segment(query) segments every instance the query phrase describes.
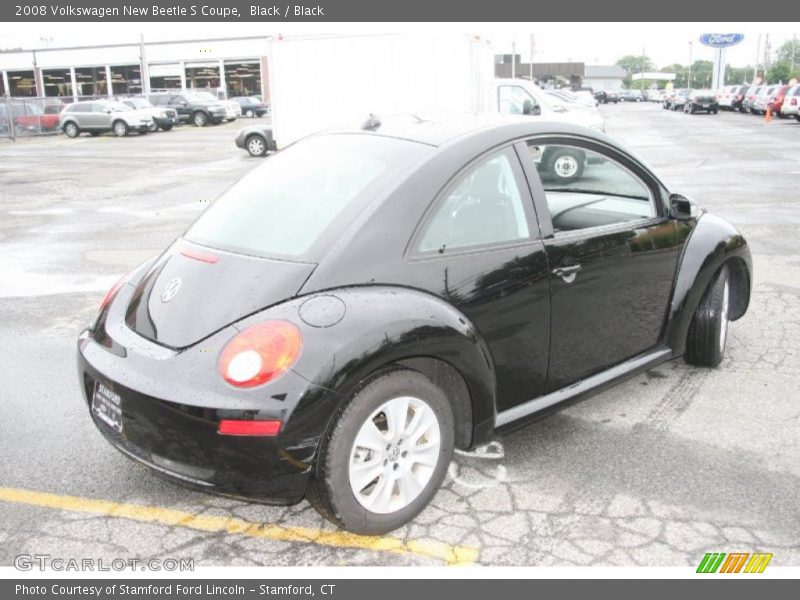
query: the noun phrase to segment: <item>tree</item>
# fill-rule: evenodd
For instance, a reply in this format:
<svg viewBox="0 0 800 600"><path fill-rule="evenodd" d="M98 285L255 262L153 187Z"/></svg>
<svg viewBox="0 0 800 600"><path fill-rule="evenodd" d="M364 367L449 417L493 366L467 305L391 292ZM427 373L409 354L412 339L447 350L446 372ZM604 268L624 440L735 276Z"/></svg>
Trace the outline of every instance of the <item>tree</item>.
<svg viewBox="0 0 800 600"><path fill-rule="evenodd" d="M632 87L632 74L654 70L654 65L650 59L646 56L640 55L628 55L619 59L616 64L626 70L627 75L623 82L625 87L628 88Z"/></svg>
<svg viewBox="0 0 800 600"><path fill-rule="evenodd" d="M676 73L676 78L672 82L674 88L687 88L687 66L675 63L664 67L660 71L663 73Z"/></svg>
<svg viewBox="0 0 800 600"><path fill-rule="evenodd" d="M766 75L767 81L775 83L780 82L786 83L790 79L800 77L800 44L793 39L785 42L775 51L775 59Z"/></svg>

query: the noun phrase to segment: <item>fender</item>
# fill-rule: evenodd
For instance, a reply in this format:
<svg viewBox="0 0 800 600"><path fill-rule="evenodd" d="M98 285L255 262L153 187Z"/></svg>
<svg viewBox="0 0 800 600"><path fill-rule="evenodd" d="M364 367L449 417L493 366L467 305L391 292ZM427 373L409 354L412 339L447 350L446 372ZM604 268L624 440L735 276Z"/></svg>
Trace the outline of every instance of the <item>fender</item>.
<svg viewBox="0 0 800 600"><path fill-rule="evenodd" d="M709 213L704 213L697 221L695 227L690 229L688 225L678 224L679 235L690 235L684 247L676 276L664 334L665 343L673 350L673 356L680 356L684 352L688 330L697 307L717 271L723 264L728 263L732 270L734 290L734 299L731 315L731 321L742 317L748 308L752 278L752 261L749 248L743 236L728 221ZM682 226L686 228L684 233L679 232Z"/></svg>
<svg viewBox="0 0 800 600"><path fill-rule="evenodd" d="M267 318L286 319L298 325L303 336L303 351L292 370L313 385L333 392L328 418L332 418L337 407L372 373L391 364L403 363L412 368L430 358L446 363L460 374L467 389L463 400L467 406L454 406L458 447L468 447L489 439L495 420L495 370L488 347L476 328L461 312L435 296L414 289L390 286L360 286L328 290L299 298L273 307L259 314L256 320ZM246 327L251 319L247 319L236 327ZM302 402L295 409L295 413L303 412ZM425 372L435 378L437 374Z"/></svg>

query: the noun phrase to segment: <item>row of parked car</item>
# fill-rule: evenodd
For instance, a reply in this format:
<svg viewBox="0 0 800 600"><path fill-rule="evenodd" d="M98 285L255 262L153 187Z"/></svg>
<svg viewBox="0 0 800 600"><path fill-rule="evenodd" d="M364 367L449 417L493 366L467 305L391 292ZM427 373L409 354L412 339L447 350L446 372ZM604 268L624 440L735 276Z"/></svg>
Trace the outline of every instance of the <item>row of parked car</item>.
<svg viewBox="0 0 800 600"><path fill-rule="evenodd" d="M794 117L800 120L798 105L800 101L800 85L728 85L715 92L708 90L678 89L665 92L663 103L663 108L670 110L683 110L688 113L703 111L715 114L720 110L738 111L762 116L768 111L781 118Z"/></svg>
<svg viewBox="0 0 800 600"><path fill-rule="evenodd" d="M211 93L203 91L187 91L183 92L163 92L144 95L88 100L65 104L58 99L46 99L41 101L16 99L0 103L0 131L8 130L13 125L18 132L43 132L60 130L70 137L76 137L84 132L95 136L105 132L112 132L121 137L133 131L144 133L160 130L169 131L177 124L192 123L198 127L234 120L242 116L259 118L268 112L268 108L259 96L236 97L229 100L221 100Z"/></svg>
<svg viewBox="0 0 800 600"><path fill-rule="evenodd" d="M228 100L221 100L209 92L201 91L180 92L164 92L138 96L77 102L67 106L60 112L59 127L68 137L75 138L85 131L94 136L110 131L121 137L133 131L142 134L159 130L170 131L176 124L191 123L198 127L236 120L239 116L261 117L269 111L260 97L239 97Z"/></svg>
<svg viewBox="0 0 800 600"><path fill-rule="evenodd" d="M795 117L800 122L800 114L798 110L800 102L800 84L788 85L775 84L771 85L730 85L721 89L717 95L717 99L721 110L732 110L759 115L764 115L768 110L773 114L781 118Z"/></svg>

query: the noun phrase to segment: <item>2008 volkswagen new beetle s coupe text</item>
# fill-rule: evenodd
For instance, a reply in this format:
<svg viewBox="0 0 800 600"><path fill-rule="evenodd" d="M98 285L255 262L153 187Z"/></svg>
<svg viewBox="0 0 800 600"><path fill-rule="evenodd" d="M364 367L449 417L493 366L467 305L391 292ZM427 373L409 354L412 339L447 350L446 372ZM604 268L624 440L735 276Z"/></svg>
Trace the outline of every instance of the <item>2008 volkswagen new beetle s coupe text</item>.
<svg viewBox="0 0 800 600"><path fill-rule="evenodd" d="M470 448L681 354L691 364L715 367L723 359L729 322L742 317L749 303L752 267L748 245L735 228L668 189L642 162L601 133L562 124L472 117L433 122L415 118L372 119L362 128L313 135L276 153L222 195L168 250L131 272L108 292L95 324L78 339L80 379L90 413L101 433L124 454L176 480L208 491L269 502L292 503L306 497L326 518L355 533L385 533L408 522L429 503L443 480L455 448Z"/></svg>

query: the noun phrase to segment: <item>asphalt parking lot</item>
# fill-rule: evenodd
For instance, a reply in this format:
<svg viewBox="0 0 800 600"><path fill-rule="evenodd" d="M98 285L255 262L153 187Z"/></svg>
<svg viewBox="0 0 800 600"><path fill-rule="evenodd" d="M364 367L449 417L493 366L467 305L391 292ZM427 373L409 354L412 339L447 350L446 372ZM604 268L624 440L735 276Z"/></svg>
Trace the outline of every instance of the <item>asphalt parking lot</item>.
<svg viewBox="0 0 800 600"><path fill-rule="evenodd" d="M232 144L235 133L245 121L201 129L189 127L143 136L68 139L63 136L0 143L0 363L2 367L0 442L0 565L10 565L18 554L46 554L66 558L194 558L196 565L482 564L696 566L706 552L772 552L772 565L800 565L800 258L797 235L800 230L800 122L726 113L692 116L665 111L650 103L601 106L609 132L644 157L675 191L683 192L739 227L752 245L755 276L750 312L732 327L726 359L718 370L691 369L680 360L665 364L601 395L468 454L459 454L434 502L410 525L384 538L362 538L338 532L305 502L292 507L269 507L195 493L163 481L120 455L96 433L80 398L75 365L75 338L92 318L103 295L119 275L168 245L216 195L263 160L251 158Z"/></svg>

